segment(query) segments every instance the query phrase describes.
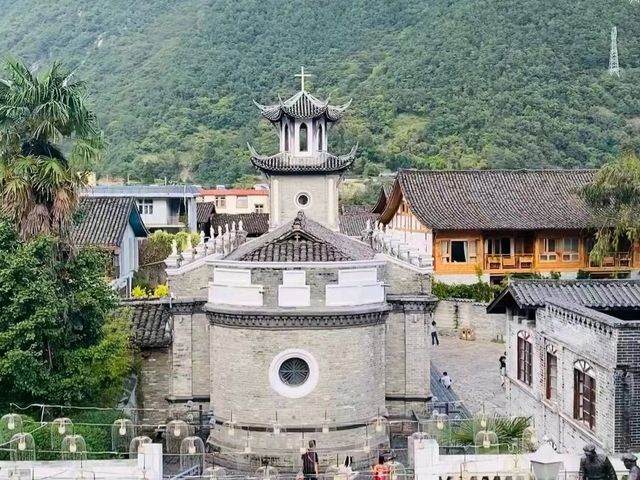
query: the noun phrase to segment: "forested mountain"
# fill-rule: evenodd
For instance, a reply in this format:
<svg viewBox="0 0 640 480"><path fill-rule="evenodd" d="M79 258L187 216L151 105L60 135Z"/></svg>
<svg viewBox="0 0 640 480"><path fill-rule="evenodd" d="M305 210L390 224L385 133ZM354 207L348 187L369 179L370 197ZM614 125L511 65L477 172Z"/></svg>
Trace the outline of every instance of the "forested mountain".
<svg viewBox="0 0 640 480"><path fill-rule="evenodd" d="M361 145L356 172L375 173L379 168L414 166L423 168L544 167L595 166L616 155L624 143L640 149L640 5L624 0L527 1L519 0L161 0L0 0L0 54L20 56L33 65L45 65L58 58L87 82L109 145L99 169L101 174L148 181L165 177L211 184L226 183L251 170L246 145L247 140L266 153L275 148L274 135L251 101L266 103L295 94L300 84L293 76L302 64L313 75L308 89L322 98L331 95L332 103L354 98L348 119L333 131L331 149L342 153L355 141ZM607 72L610 30L617 25L622 77L610 77Z"/></svg>

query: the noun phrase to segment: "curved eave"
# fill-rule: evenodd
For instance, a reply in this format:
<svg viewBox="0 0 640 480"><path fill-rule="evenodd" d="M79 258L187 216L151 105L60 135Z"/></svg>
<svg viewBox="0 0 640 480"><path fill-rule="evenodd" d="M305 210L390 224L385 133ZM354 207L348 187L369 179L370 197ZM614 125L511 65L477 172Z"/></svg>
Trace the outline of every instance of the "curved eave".
<svg viewBox="0 0 640 480"><path fill-rule="evenodd" d="M315 165L301 165L289 164L282 160L279 154L271 156L263 156L258 154L252 146L248 144L252 165L267 174L274 173L276 174L287 175L325 173L337 173L342 172L351 167L355 159L355 155L357 150L357 145L354 146L348 154L339 156L332 156L328 158L322 163Z"/></svg>
<svg viewBox="0 0 640 480"><path fill-rule="evenodd" d="M388 199L383 186L382 187L381 185L379 194L378 199L374 207L371 211L373 213L381 214L385 209L388 202Z"/></svg>
<svg viewBox="0 0 640 480"><path fill-rule="evenodd" d="M263 116L268 120L272 122L278 122L283 116L287 116L291 118L304 120L313 119L323 116L330 122L335 122L341 119L344 115L346 110L351 104L351 99L346 103L342 105L329 105L328 100L323 102L307 92L301 91L283 102L280 98L278 104L272 105L262 105L254 100L254 104L260 109Z"/></svg>

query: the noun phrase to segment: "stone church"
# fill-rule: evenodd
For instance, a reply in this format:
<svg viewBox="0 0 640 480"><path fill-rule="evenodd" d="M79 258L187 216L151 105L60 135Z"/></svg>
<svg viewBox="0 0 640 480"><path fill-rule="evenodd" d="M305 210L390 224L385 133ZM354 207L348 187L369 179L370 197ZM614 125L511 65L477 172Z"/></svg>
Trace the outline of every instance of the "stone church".
<svg viewBox="0 0 640 480"><path fill-rule="evenodd" d="M357 465L371 464L381 445L389 446L389 420L413 418L414 412L425 414L430 397L429 324L436 298L431 295L430 270L385 253L375 252L369 244L338 233L338 186L354 160L356 147L344 156L328 153L330 127L345 115L349 104L335 106L315 97L304 89L304 76L301 90L290 98L272 105L257 105L264 118L272 123L279 138L279 153L263 156L249 146L252 163L266 178L270 186L270 232L247 241L243 225L232 225L211 234L211 239L181 253L174 252L166 261L172 301L145 302L136 306L136 332L143 359L140 388L143 408L176 411L188 401L214 412L208 443L216 453L216 461L240 469L251 469L264 457L281 470L299 470L301 452L310 439L316 440L321 464L335 463L337 456L352 455ZM144 423L167 421L169 414L149 409Z"/></svg>

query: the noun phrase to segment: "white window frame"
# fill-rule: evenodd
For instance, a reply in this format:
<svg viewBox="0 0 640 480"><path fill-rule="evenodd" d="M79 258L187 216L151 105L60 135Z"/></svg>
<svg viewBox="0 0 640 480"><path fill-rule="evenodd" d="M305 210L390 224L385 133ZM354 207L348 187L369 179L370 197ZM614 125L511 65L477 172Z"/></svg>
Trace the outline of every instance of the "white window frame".
<svg viewBox="0 0 640 480"><path fill-rule="evenodd" d="M141 215L152 215L153 213L153 200L151 199L139 199L137 200L138 210Z"/></svg>

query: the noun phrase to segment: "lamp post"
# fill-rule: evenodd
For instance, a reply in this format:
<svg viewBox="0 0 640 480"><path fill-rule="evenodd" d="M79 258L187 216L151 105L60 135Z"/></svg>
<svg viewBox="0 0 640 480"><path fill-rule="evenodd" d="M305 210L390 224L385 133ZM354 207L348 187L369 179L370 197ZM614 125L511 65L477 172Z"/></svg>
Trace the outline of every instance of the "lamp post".
<svg viewBox="0 0 640 480"><path fill-rule="evenodd" d="M555 452L551 444L544 442L538 450L529 456L530 463L536 480L556 480L561 467L563 464L562 456Z"/></svg>

